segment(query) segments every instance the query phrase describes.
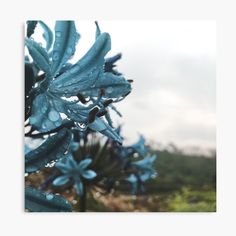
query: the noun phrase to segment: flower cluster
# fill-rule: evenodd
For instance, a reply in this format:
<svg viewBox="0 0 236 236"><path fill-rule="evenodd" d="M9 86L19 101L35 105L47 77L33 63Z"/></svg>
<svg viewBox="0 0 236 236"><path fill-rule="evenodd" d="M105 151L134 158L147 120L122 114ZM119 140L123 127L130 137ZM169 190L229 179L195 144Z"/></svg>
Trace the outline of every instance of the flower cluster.
<svg viewBox="0 0 236 236"><path fill-rule="evenodd" d="M25 62L25 125L28 130L25 135L32 140L39 138L42 143L36 148L25 146L25 168L26 176L48 169L47 177L38 190L27 185L25 190L26 208L31 211L71 211L72 207L68 201L61 196L53 195L54 187L59 189L67 186L74 187L78 196L84 199L87 191L93 188L108 190L115 187L116 182L131 184L131 193L136 194L144 191L144 183L157 174L153 166L156 157L151 154L145 143L145 139L141 135L138 142L130 146L122 146L122 139L119 128L115 130L110 113L111 109L121 116L120 112L116 109L115 104L123 100L131 91L131 80L126 80L122 74L116 68L115 62L121 58L121 53L107 59L106 54L111 50L111 39L108 33L102 32L97 22L95 22L96 31L94 43L85 55L72 65L71 60L75 53L80 37L74 21L56 21L54 32L42 21L28 21L25 42L26 49ZM44 42L37 42L32 36L39 25L43 30ZM90 135L98 132L107 137L105 144L99 140L95 141ZM40 190L50 191L45 193Z"/></svg>
<svg viewBox="0 0 236 236"><path fill-rule="evenodd" d="M53 185L58 186L60 186L66 184L70 179L71 178L74 182L74 186L78 195L81 196L83 193L83 185L82 178L84 178L90 180L96 177L97 174L92 170L86 168L91 164L92 160L89 158L87 158L83 160L78 164L70 153L70 154L65 157L56 163L56 168L57 168L61 171L62 175L58 177L53 181Z"/></svg>

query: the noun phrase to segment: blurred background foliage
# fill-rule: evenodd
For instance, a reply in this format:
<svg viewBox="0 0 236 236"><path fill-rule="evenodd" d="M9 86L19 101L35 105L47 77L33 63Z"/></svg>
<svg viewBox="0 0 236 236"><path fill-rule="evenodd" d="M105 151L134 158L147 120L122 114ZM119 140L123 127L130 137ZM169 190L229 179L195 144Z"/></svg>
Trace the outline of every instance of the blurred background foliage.
<svg viewBox="0 0 236 236"><path fill-rule="evenodd" d="M125 211L128 212L132 211L151 212L212 212L216 211L216 155L214 151L212 151L211 155L187 154L180 150L176 149L172 150L165 149L163 150L152 150L152 153L157 154L157 160L155 163L155 168L158 172L158 177L150 180L145 184L146 192L141 195L130 195L129 189L130 189L128 185L117 185L116 191L111 191L109 194L101 192L97 187L88 192L87 199L87 211L96 212L121 212ZM26 184L37 187L43 183L47 170L45 169L37 173L31 174L26 177ZM74 205L74 211L78 207L79 201L73 189L61 192L57 188L55 192L58 192L67 198Z"/></svg>

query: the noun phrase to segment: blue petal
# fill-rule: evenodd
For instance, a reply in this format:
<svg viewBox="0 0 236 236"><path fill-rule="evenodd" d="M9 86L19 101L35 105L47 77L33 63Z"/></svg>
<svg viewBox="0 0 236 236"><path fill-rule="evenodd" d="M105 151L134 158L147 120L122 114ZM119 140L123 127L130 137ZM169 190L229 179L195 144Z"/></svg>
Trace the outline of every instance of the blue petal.
<svg viewBox="0 0 236 236"><path fill-rule="evenodd" d="M146 155L148 151L148 150L145 146L145 140L143 136L141 134L140 137L137 143L133 144L131 147L138 153L142 156Z"/></svg>
<svg viewBox="0 0 236 236"><path fill-rule="evenodd" d="M98 118L96 117L95 121L93 123L89 124L89 128L95 131L101 132L102 131L107 129L107 125L105 123L102 119L103 118Z"/></svg>
<svg viewBox="0 0 236 236"><path fill-rule="evenodd" d="M43 36L46 42L46 47L47 51L49 51L52 45L53 41L53 34L51 30L43 21L39 21L39 23L43 29L44 31Z"/></svg>
<svg viewBox="0 0 236 236"><path fill-rule="evenodd" d="M151 173L149 172L145 172L144 174L140 175L140 178L142 182L144 182L151 178Z"/></svg>
<svg viewBox="0 0 236 236"><path fill-rule="evenodd" d="M61 172L65 174L70 172L71 168L71 167L67 165L68 164L61 162L63 161L58 161L55 165L56 169L57 167Z"/></svg>
<svg viewBox="0 0 236 236"><path fill-rule="evenodd" d="M48 55L45 49L36 42L30 39L26 38L25 41L25 43L31 56L32 57L35 64L43 71L47 74L50 75L51 73L50 63Z"/></svg>
<svg viewBox="0 0 236 236"><path fill-rule="evenodd" d="M76 152L79 148L79 142L71 142L70 149L71 147L71 151Z"/></svg>
<svg viewBox="0 0 236 236"><path fill-rule="evenodd" d="M84 178L88 179L92 179L96 177L97 176L96 172L95 172L92 170L87 170L85 171L84 171L81 173Z"/></svg>
<svg viewBox="0 0 236 236"><path fill-rule="evenodd" d="M84 95L89 96L95 97L98 96L100 90L104 88L105 92L104 98L118 98L126 96L131 90L131 86L130 84L123 76L119 75L114 75L113 73L107 72L101 75L92 88L83 89L80 91L82 91Z"/></svg>
<svg viewBox="0 0 236 236"><path fill-rule="evenodd" d="M66 184L69 180L68 176L64 175L58 177L53 181L53 185L58 186L60 186Z"/></svg>
<svg viewBox="0 0 236 236"><path fill-rule="evenodd" d="M29 120L31 125L33 125L38 131L45 132L49 131L53 129L54 129L62 124L62 119L58 110L59 106L60 105L53 103L55 102L52 98L47 95L47 92L40 94L34 99L33 104L32 110L32 114Z"/></svg>
<svg viewBox="0 0 236 236"><path fill-rule="evenodd" d="M156 155L151 156L147 157L142 160L135 162L132 163L132 165L142 169L146 169L152 171L152 165L156 158Z"/></svg>
<svg viewBox="0 0 236 236"><path fill-rule="evenodd" d="M74 186L76 190L76 192L80 197L83 193L83 185L81 181L79 180L77 180L74 185Z"/></svg>
<svg viewBox="0 0 236 236"><path fill-rule="evenodd" d="M122 139L121 138L117 133L115 129L114 129L110 126L101 118L96 117L95 121L87 126L94 131L97 131L110 138L120 143L122 143Z"/></svg>
<svg viewBox="0 0 236 236"><path fill-rule="evenodd" d="M82 59L81 59L73 66L66 72L57 77L55 80L51 81L49 88L51 92L63 95L75 95L82 91L87 90L94 84L102 72L104 63L104 57L109 50L111 46L110 37L108 33L104 33L99 36L94 44L91 48Z"/></svg>
<svg viewBox="0 0 236 236"><path fill-rule="evenodd" d="M80 170L86 169L92 162L92 159L88 158L87 158L83 160L79 163L79 165L78 166Z"/></svg>
<svg viewBox="0 0 236 236"><path fill-rule="evenodd" d="M101 32L100 28L97 21L95 21L96 29L95 39L96 39L100 36Z"/></svg>
<svg viewBox="0 0 236 236"><path fill-rule="evenodd" d="M130 174L129 177L126 178L127 181L131 183L136 183L137 182L137 178L134 174Z"/></svg>
<svg viewBox="0 0 236 236"><path fill-rule="evenodd" d="M75 52L75 47L79 38L79 34L76 31L75 23L72 21L57 21L55 27L55 41L53 46L53 50L52 61L53 61L52 66L52 74L55 76L66 63L72 56Z"/></svg>
<svg viewBox="0 0 236 236"><path fill-rule="evenodd" d="M74 159L71 153L66 159L66 162L69 168L70 167L72 169L77 169L78 168L78 164L77 163Z"/></svg>

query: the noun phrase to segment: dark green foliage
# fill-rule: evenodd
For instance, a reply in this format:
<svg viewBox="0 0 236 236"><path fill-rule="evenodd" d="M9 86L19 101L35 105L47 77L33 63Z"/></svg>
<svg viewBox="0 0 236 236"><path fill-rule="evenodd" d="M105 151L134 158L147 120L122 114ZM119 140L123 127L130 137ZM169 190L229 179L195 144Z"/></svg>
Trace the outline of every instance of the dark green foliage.
<svg viewBox="0 0 236 236"><path fill-rule="evenodd" d="M38 21L27 21L27 36L28 38L31 37L31 36L34 32Z"/></svg>
<svg viewBox="0 0 236 236"><path fill-rule="evenodd" d="M148 183L147 182L147 187L150 192L163 192L179 190L183 187L189 187L196 190L207 189L215 190L216 186L216 157L214 156L208 158L203 156L185 155L177 152L173 153L166 151L158 151L158 162L156 162L156 168L158 171L158 178L154 179Z"/></svg>
<svg viewBox="0 0 236 236"><path fill-rule="evenodd" d="M60 196L52 194L53 193L44 193L34 188L30 187L26 187L25 190L25 207L28 211L33 212L70 212L72 211L72 207L68 201L64 198Z"/></svg>

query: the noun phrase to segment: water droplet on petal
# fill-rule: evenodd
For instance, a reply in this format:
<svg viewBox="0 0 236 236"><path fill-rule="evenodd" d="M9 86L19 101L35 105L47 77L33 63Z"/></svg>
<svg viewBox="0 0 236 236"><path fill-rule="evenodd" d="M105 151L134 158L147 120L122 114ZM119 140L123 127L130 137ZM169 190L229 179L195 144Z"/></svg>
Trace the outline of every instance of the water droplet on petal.
<svg viewBox="0 0 236 236"><path fill-rule="evenodd" d="M47 126L45 122L42 124L42 128L45 129L47 128Z"/></svg>
<svg viewBox="0 0 236 236"><path fill-rule="evenodd" d="M62 121L60 120L56 122L55 123L55 124L58 128L62 123Z"/></svg>
<svg viewBox="0 0 236 236"><path fill-rule="evenodd" d="M67 53L70 54L71 54L73 50L70 46L67 50Z"/></svg>
<svg viewBox="0 0 236 236"><path fill-rule="evenodd" d="M53 110L49 112L48 117L51 121L57 121L60 117L59 113L57 111Z"/></svg>
<svg viewBox="0 0 236 236"><path fill-rule="evenodd" d="M36 124L37 123L37 119L35 117L31 117L29 118L30 124Z"/></svg>
<svg viewBox="0 0 236 236"><path fill-rule="evenodd" d="M60 38L62 34L61 33L60 31L56 31L55 36L56 34L56 37Z"/></svg>
<svg viewBox="0 0 236 236"><path fill-rule="evenodd" d="M53 55L53 60L55 61L59 59L59 55L56 51Z"/></svg>
<svg viewBox="0 0 236 236"><path fill-rule="evenodd" d="M47 194L46 197L47 200L52 200L54 198L53 194Z"/></svg>
<svg viewBox="0 0 236 236"><path fill-rule="evenodd" d="M46 113L47 111L47 107L46 106L42 106L41 111L42 113Z"/></svg>
<svg viewBox="0 0 236 236"><path fill-rule="evenodd" d="M113 92L113 88L112 87L108 87L106 90L107 93L112 93Z"/></svg>

